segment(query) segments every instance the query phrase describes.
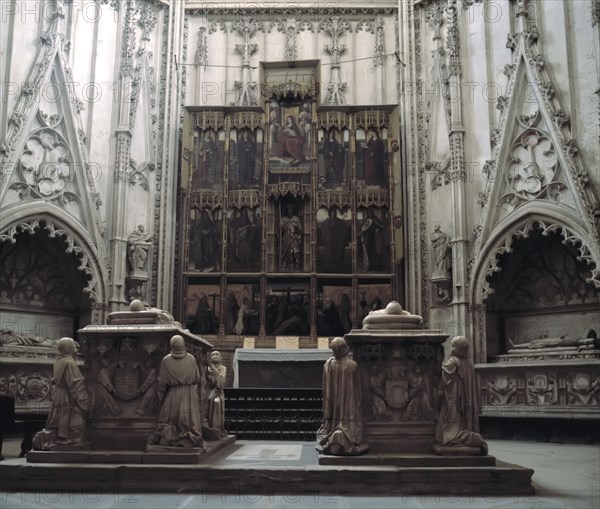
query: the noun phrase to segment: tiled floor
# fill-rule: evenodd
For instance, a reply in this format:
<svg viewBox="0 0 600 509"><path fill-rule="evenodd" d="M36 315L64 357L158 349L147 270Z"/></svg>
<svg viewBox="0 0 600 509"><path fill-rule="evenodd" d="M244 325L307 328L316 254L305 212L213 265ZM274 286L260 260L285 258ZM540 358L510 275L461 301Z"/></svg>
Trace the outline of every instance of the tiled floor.
<svg viewBox="0 0 600 509"><path fill-rule="evenodd" d="M500 460L533 468L536 495L516 498L503 497L475 498L464 497L446 498L433 495L386 497L384 493L365 493L364 497L315 494L300 496L296 493L281 495L198 494L130 495L123 494L9 493L0 490L0 509L90 508L101 509L113 508L132 509L176 508L221 509L265 509L346 508L367 509L432 508L481 509L490 508L541 509L600 509L600 445L573 445L507 441L489 441L490 452ZM235 445L213 457L213 463L228 465L232 463L250 465L306 465L318 461L313 443L287 442L283 443L238 441ZM19 443L18 438L6 438L3 455L8 459L18 457Z"/></svg>

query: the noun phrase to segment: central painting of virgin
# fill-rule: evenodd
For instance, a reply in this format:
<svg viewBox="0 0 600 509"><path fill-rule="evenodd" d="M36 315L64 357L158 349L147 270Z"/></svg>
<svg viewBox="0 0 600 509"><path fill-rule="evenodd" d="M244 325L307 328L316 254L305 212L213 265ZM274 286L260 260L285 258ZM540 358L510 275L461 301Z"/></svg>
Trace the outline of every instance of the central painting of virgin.
<svg viewBox="0 0 600 509"><path fill-rule="evenodd" d="M278 102L273 100L269 108L269 139L270 157L269 162L270 182L274 183L284 181L299 181L308 183L310 179L311 132L312 106L310 100L299 103Z"/></svg>

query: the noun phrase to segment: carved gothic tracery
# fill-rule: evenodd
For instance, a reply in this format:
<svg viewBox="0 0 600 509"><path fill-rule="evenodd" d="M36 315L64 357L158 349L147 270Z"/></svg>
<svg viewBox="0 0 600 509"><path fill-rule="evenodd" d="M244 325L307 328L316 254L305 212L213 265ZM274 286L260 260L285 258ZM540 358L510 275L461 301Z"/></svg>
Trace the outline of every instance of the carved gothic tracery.
<svg viewBox="0 0 600 509"><path fill-rule="evenodd" d="M331 75L329 83L326 84L326 96L324 102L327 104L344 104L344 93L348 83L341 81L340 66L340 57L346 50L346 45L340 42L341 36L347 32L352 32L352 28L350 24L347 20L337 17L332 17L323 20L319 26L319 32L326 32L332 37L332 44L325 45L325 49L331 56Z"/></svg>

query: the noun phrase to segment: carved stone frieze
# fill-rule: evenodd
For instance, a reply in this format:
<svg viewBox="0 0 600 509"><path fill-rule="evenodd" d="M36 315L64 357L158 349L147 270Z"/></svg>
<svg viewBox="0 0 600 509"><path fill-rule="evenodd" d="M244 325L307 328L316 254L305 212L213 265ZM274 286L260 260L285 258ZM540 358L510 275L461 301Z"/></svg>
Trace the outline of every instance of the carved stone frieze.
<svg viewBox="0 0 600 509"><path fill-rule="evenodd" d="M492 379L487 381L487 393L488 399L487 403L492 405L496 404L501 405L511 404L515 402L516 398L516 392L517 392L515 379L506 375L499 374Z"/></svg>
<svg viewBox="0 0 600 509"><path fill-rule="evenodd" d="M590 373L583 372L573 373L571 380L567 381L568 402L571 404L584 406L595 405L600 405L600 378Z"/></svg>
<svg viewBox="0 0 600 509"><path fill-rule="evenodd" d="M597 352L591 356L568 357L560 358L556 357L531 359L521 358L509 359L502 356L495 362L489 364L476 366L476 371L479 377L483 415L498 416L500 411L510 415L517 413L531 417L555 417L561 415L572 417L596 415L600 413L600 379L598 375L598 357ZM543 368L535 363L542 360L546 363Z"/></svg>
<svg viewBox="0 0 600 509"><path fill-rule="evenodd" d="M388 16L397 13L397 7L361 7L351 6L347 7L342 4L313 4L309 6L296 6L292 3L286 4L275 4L267 9L263 7L252 7L252 4L237 4L233 5L214 3L210 3L200 8L185 9L188 16L213 16L222 19L237 19L244 16L267 19L284 19L290 17L298 19L307 18L317 19L323 16L348 16L365 17Z"/></svg>

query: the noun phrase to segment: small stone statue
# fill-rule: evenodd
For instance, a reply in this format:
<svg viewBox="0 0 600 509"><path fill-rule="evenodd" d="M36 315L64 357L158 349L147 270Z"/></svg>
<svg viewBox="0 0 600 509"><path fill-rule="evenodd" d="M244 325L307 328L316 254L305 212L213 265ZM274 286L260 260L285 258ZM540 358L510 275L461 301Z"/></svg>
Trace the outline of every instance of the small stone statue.
<svg viewBox="0 0 600 509"><path fill-rule="evenodd" d="M323 373L323 422L317 433L317 449L320 453L330 455L359 455L365 453L369 450L369 446L363 442L363 429L361 403L362 395L358 367L357 363L349 357L349 348L344 338L338 337L332 340L330 346L334 354L325 363Z"/></svg>
<svg viewBox="0 0 600 509"><path fill-rule="evenodd" d="M222 363L222 358L219 351L213 351L210 355L207 371L208 385L209 390L207 410L207 416L208 428L204 430L205 437L209 439L218 439L228 435L224 428L224 416L225 412L224 399L224 392L223 388L226 380L226 367Z"/></svg>
<svg viewBox="0 0 600 509"><path fill-rule="evenodd" d="M487 444L479 433L479 392L473 365L468 356L469 342L465 336L457 336L451 340L451 357L442 364L442 374L439 395L442 399L442 403L435 436L436 444L433 449L436 454L443 455L486 455L488 451Z"/></svg>
<svg viewBox="0 0 600 509"><path fill-rule="evenodd" d="M436 225L430 238L434 256L434 268L433 275L439 277L449 277L449 275L452 263L452 255L449 235L441 231L441 227Z"/></svg>
<svg viewBox="0 0 600 509"><path fill-rule="evenodd" d="M37 433L32 444L35 450L77 450L89 447L89 442L85 442L85 419L88 402L88 397L84 384L84 378L74 358L77 352L78 344L71 338L65 337L56 342L59 356L54 363L52 381L54 388L52 405L45 425L45 429Z"/></svg>
<svg viewBox="0 0 600 509"><path fill-rule="evenodd" d="M128 260L129 260L132 272L146 271L146 262L153 235L146 233L143 225L138 225L134 231L128 236L127 244Z"/></svg>
<svg viewBox="0 0 600 509"><path fill-rule="evenodd" d="M179 335L174 335L170 341L171 353L165 356L162 360L159 371L157 389L158 400L162 403L158 418L158 424L156 430L150 435L146 449L148 452L162 450L166 447L172 448L203 449L203 442L201 430L201 417L198 386L201 382L198 366L194 356L186 352L184 338Z"/></svg>

